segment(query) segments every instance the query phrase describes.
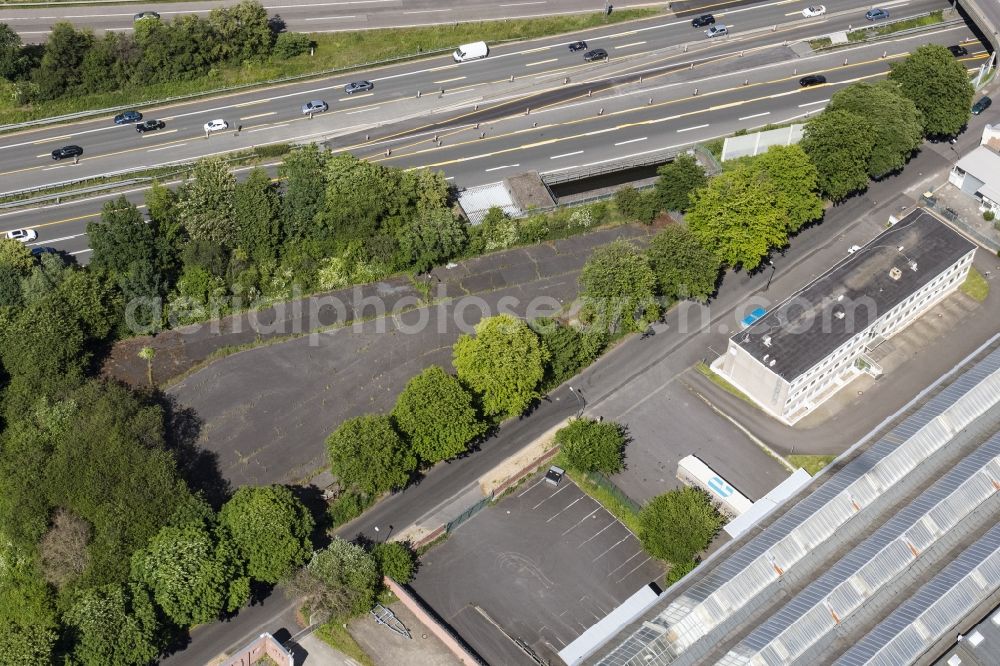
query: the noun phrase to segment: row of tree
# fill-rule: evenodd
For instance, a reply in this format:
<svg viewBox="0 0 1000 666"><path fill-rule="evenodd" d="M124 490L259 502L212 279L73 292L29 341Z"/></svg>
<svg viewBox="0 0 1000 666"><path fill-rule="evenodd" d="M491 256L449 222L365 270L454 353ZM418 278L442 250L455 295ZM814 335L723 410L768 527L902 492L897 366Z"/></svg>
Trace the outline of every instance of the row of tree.
<svg viewBox="0 0 1000 666"><path fill-rule="evenodd" d="M289 58L309 50L310 42L305 35L281 32L283 26L268 17L266 10L257 0L243 0L234 6L214 8L206 18L187 13L172 21L138 20L132 33L110 32L96 38L90 30L78 30L67 22L55 23L44 47L24 46L16 32L6 24L0 24L0 77L18 83L19 101L23 103L118 90L195 78L206 75L213 67L265 60L271 57Z"/></svg>

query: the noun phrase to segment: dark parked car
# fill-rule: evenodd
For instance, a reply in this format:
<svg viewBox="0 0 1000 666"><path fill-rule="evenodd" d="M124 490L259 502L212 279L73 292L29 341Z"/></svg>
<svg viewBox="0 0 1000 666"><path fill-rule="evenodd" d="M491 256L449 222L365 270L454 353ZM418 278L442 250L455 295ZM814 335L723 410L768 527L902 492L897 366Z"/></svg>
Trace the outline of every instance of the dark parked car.
<svg viewBox="0 0 1000 666"><path fill-rule="evenodd" d="M374 85L371 81L364 80L350 83L345 86L344 92L349 95L359 92L373 91Z"/></svg>
<svg viewBox="0 0 1000 666"><path fill-rule="evenodd" d="M974 115L979 115L984 111L991 106L992 102L991 98L987 97L982 97L972 106L971 113Z"/></svg>
<svg viewBox="0 0 1000 666"><path fill-rule="evenodd" d="M68 145L52 151L52 158L55 160L60 160L66 158L79 156L83 154L83 150L80 146L74 145Z"/></svg>
<svg viewBox="0 0 1000 666"><path fill-rule="evenodd" d="M142 133L159 130L165 128L165 122L158 120L153 119L149 120L146 120L136 125L136 130L138 133Z"/></svg>
<svg viewBox="0 0 1000 666"><path fill-rule="evenodd" d="M39 257L46 254L59 254L59 250L55 248L46 246L40 247L35 247L31 249L31 254L36 257Z"/></svg>
<svg viewBox="0 0 1000 666"><path fill-rule="evenodd" d="M114 121L115 125L129 124L139 122L143 117L140 112L133 110L129 110L115 116Z"/></svg>
<svg viewBox="0 0 1000 666"><path fill-rule="evenodd" d="M968 55L967 49L959 45L948 46L948 50L956 57L960 57Z"/></svg>
<svg viewBox="0 0 1000 666"><path fill-rule="evenodd" d="M827 82L825 76L816 74L803 76L799 81L800 86L807 87L824 84Z"/></svg>
<svg viewBox="0 0 1000 666"><path fill-rule="evenodd" d="M865 17L869 20L873 21L881 19L888 19L889 15L888 11L880 8L873 8L866 13Z"/></svg>
<svg viewBox="0 0 1000 666"><path fill-rule="evenodd" d="M697 28L706 26L714 24L716 22L715 17L711 14L704 14L693 19L691 23L693 27Z"/></svg>
<svg viewBox="0 0 1000 666"><path fill-rule="evenodd" d="M585 61L590 62L600 60L606 60L608 57L608 53L605 49L599 48L598 49L594 49L587 52L583 55Z"/></svg>
<svg viewBox="0 0 1000 666"><path fill-rule="evenodd" d="M569 44L568 47L571 52L575 52L587 49L587 45L585 41L578 41Z"/></svg>

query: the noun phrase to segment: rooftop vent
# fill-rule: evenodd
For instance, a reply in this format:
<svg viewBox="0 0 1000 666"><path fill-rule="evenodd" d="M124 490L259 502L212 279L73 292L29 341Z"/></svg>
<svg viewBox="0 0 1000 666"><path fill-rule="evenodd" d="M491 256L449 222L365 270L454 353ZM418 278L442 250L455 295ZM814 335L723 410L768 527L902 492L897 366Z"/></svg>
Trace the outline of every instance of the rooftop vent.
<svg viewBox="0 0 1000 666"><path fill-rule="evenodd" d="M769 335L765 335L762 337L762 341L764 345L764 346L769 347L771 346L771 336Z"/></svg>
<svg viewBox="0 0 1000 666"><path fill-rule="evenodd" d="M768 364L768 367L773 367L776 363L776 359L772 359Z"/></svg>
<svg viewBox="0 0 1000 666"><path fill-rule="evenodd" d="M916 261L912 261L909 263L909 267L913 272L917 271L918 266Z"/></svg>
<svg viewBox="0 0 1000 666"><path fill-rule="evenodd" d="M889 276L892 280L897 281L902 277L902 271L897 267L893 266L889 272Z"/></svg>
<svg viewBox="0 0 1000 666"><path fill-rule="evenodd" d="M840 305L836 305L832 311L835 318L842 320L845 318L845 308Z"/></svg>

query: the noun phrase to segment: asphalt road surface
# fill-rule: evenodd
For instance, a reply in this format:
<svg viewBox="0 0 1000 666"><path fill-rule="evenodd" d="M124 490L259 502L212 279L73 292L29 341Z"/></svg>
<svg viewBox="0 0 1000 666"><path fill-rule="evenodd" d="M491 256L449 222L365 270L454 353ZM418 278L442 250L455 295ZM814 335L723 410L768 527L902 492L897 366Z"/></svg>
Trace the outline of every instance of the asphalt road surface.
<svg viewBox="0 0 1000 666"><path fill-rule="evenodd" d="M300 0L262 0L269 15L280 15L288 31L316 33L449 24L481 20L515 19L602 11L605 5L599 0L523 0L443 2L431 0L317 0L312 2ZM135 14L142 11L156 11L166 21L188 14L206 16L213 8L234 5L238 0L226 0L221 2L134 2L109 5L78 5L62 2L35 8L17 8L8 4L0 8L0 22L9 24L28 43L45 42L53 24L63 20L69 21L79 28L91 28L95 33L132 31ZM665 3L637 2L612 3L616 9L661 6ZM728 6L740 3L722 3Z"/></svg>

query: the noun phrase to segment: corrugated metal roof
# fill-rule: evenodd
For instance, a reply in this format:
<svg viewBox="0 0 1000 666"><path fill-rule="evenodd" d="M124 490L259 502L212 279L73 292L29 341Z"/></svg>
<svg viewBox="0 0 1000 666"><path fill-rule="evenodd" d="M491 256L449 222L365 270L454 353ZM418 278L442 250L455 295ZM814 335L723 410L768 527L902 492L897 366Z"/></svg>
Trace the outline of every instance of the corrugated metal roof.
<svg viewBox="0 0 1000 666"><path fill-rule="evenodd" d="M458 196L458 201L471 225L478 225L492 207L498 207L510 217L516 218L524 216L524 212L515 203L506 185L502 181L468 188L460 192Z"/></svg>

